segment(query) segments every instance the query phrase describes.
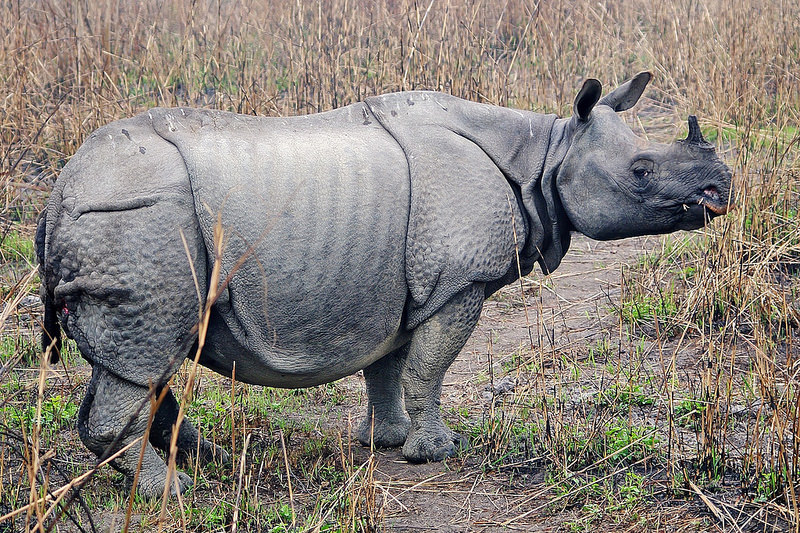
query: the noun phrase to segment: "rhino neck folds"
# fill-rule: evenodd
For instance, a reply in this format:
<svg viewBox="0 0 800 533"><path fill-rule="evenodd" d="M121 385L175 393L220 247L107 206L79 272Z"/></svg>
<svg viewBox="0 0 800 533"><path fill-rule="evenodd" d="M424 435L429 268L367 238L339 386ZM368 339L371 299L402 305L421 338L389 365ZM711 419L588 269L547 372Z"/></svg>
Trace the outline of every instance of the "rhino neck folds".
<svg viewBox="0 0 800 533"><path fill-rule="evenodd" d="M573 128L571 119L558 119L551 130L550 145L542 179L542 192L548 212L550 245L543 250L542 257L540 264L544 273L548 274L558 267L562 259L567 252L571 241L571 233L574 228L563 205L558 186L558 176L572 141Z"/></svg>
<svg viewBox="0 0 800 533"><path fill-rule="evenodd" d="M569 120L557 119L552 115L547 115L550 127L543 139L537 146L527 148L536 152L536 158L541 161L532 173L527 175L526 180L517 184L526 219L527 238L524 243L519 244L521 273L525 275L530 272L535 262L539 262L543 273L548 274L557 268L568 249L571 237L572 226L563 207L557 188L557 176L569 147L570 133Z"/></svg>

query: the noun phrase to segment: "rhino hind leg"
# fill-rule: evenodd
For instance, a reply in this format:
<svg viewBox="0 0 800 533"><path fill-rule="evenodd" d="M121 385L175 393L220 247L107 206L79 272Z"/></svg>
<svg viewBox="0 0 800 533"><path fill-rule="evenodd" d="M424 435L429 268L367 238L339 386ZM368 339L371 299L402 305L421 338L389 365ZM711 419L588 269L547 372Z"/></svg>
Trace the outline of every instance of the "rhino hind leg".
<svg viewBox="0 0 800 533"><path fill-rule="evenodd" d="M176 442L178 452L177 460L184 465L191 458L195 458L201 464L206 464L216 460L225 463L230 463L230 456L227 451L202 437L196 428L188 419L184 418L181 423ZM154 417L150 433L149 442L156 448L168 453L172 436L173 428L177 420L179 409L179 405L172 391L168 390Z"/></svg>
<svg viewBox="0 0 800 533"><path fill-rule="evenodd" d="M97 364L93 369L92 377L78 415L78 431L83 444L100 458L108 457L140 437L144 435L149 416L148 388L130 382L116 376ZM160 497L163 492L167 473L167 466L152 445L147 443L142 461L137 489L138 493L146 497ZM137 468L141 446L137 443L113 460L111 464L126 476L127 480L132 480ZM193 484L191 478L183 472L176 472L177 482L171 488L171 493L183 492Z"/></svg>
<svg viewBox="0 0 800 533"><path fill-rule="evenodd" d="M458 448L466 445L465 438L445 426L441 418L440 401L443 380L446 372L468 339L477 324L484 299L484 285L473 284L456 295L434 315L421 324L414 330L402 376L406 408L411 420L410 430L402 450L403 455L411 462L439 461L457 453Z"/></svg>
<svg viewBox="0 0 800 533"><path fill-rule="evenodd" d="M367 417L362 421L358 431L358 439L365 447L373 444L377 447L394 447L403 445L405 441L410 428L411 422L405 411L403 404L402 385L402 371L408 351L408 345L405 346L387 355L364 369L368 399Z"/></svg>

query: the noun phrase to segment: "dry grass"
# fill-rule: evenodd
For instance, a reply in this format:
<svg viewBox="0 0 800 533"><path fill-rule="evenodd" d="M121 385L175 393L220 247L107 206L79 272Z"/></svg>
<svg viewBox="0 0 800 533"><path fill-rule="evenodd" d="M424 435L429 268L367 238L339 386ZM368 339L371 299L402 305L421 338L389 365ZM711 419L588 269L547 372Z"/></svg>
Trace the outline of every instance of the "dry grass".
<svg viewBox="0 0 800 533"><path fill-rule="evenodd" d="M156 105L194 105L262 115L291 115L331 109L383 92L416 88L437 89L473 100L568 115L576 89L587 76L611 86L644 69L656 73L645 102L628 117L632 126L658 140L673 140L690 112L698 114L706 136L714 140L736 174L738 210L691 239L676 237L625 275L616 321L601 331L598 344L561 346L544 341L515 353L494 354L524 386L483 412L452 413L449 418L475 434L473 448L446 483L438 474L412 481L382 478L369 451L352 448L348 432L325 421L342 415L346 384L299 393L243 390L203 377L204 394L218 399L193 402L193 415L209 418L211 437L230 445L237 456L232 471L205 469L190 497L164 507L166 530L236 529L241 530L374 530L404 513L397 497L415 492L463 500L462 509L485 493L509 503L493 522L468 522L476 527L529 526L541 514L560 530L607 529L800 530L798 308L800 131L800 8L796 3L743 0L495 2L380 0L368 3L342 0L268 2L207 0L171 2L12 0L0 4L0 254L2 352L0 356L0 516L19 509L17 517L0 522L0 531L53 529L45 496L85 472L93 462L70 429L86 373L65 371L81 363L74 353L65 356L66 367L40 372L29 296L36 291L30 242L34 222L61 167L95 127ZM68 531L100 529L124 521L124 487L111 471L101 468L57 522ZM136 527L153 528L161 506L134 500ZM569 400L586 388L607 393L576 402ZM552 326L539 309L539 333ZM533 317L537 300L528 292Z"/></svg>

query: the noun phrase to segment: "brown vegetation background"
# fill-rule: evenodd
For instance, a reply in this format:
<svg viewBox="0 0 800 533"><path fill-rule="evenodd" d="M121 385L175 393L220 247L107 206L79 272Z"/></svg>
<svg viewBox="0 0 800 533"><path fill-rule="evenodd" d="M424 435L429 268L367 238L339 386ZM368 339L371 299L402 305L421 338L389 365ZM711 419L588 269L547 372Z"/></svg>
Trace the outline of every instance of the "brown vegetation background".
<svg viewBox="0 0 800 533"><path fill-rule="evenodd" d="M45 388L35 348L37 310L27 311L22 304L38 290L31 241L35 220L61 168L94 128L155 106L204 106L251 114L284 116L330 110L384 91L438 89L470 100L566 115L584 78L596 77L609 89L645 69L655 74L645 100L625 118L638 133L667 142L684 132L687 114L697 113L704 132L735 171L738 209L695 238L695 244L645 259L627 283L619 308L620 335L644 335L667 353L674 338L692 340L697 360L706 365L690 388L697 403L694 445L672 447L677 397L686 397L677 379L659 384L653 400L671 422L662 430L667 477L652 482L667 484L670 496L702 500L710 529L775 531L800 528L798 365L796 345L800 259L798 180L800 173L800 6L796 1L718 0L583 0L537 1L395 0L243 1L3 0L0 4L0 220L2 330L2 435L18 434L11 415L37 399L39 407L56 393ZM47 484L37 471L57 436L39 437L41 422L17 446L11 438L0 443L0 516L29 504L24 513L0 523L0 529L54 525L42 496ZM329 487L334 501L349 493L347 513L321 512L317 527L334 515L351 517L342 530L373 530L383 522L374 480L347 462L341 452L345 483ZM554 389L540 382L515 404L505 406L511 413L523 403L537 405L525 417L580 429L582 421L552 418L546 407ZM563 439L538 441L537 456L566 472L568 441L577 433L563 432ZM734 475L741 494L716 503L703 497L718 476ZM731 408L746 396L758 405L745 427L730 425ZM200 529L212 519L201 513L187 521L186 512L172 509L170 529ZM250 509L255 524L290 524L287 516ZM551 491L566 479L594 486L583 469L569 478L547 477ZM639 303L657 301L658 312L638 313ZM82 387L71 384L58 392L78 399ZM610 522L588 518L575 523L588 529ZM10 482L19 472L27 488L22 492ZM238 506L239 496L228 492L219 499ZM625 527L646 531L651 524L633 521ZM230 513L221 519L221 530L233 524ZM676 530L680 517L675 522L652 527ZM595 438L608 438L588 432L587 450ZM675 377L675 368L667 364L662 373ZM313 452L292 460L311 461ZM504 450L513 444L504 432Z"/></svg>

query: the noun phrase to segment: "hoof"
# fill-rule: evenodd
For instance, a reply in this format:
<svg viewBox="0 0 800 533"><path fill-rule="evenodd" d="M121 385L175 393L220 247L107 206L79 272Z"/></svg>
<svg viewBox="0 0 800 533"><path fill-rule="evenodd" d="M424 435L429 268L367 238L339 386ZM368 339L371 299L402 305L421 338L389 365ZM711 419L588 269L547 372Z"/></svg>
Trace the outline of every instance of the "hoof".
<svg viewBox="0 0 800 533"><path fill-rule="evenodd" d="M199 448L199 455L197 448L191 449L178 449L177 460L179 465L184 466L190 465L193 459L196 465L206 465L212 463L219 463L226 465L231 464L231 455L225 449L204 439Z"/></svg>
<svg viewBox="0 0 800 533"><path fill-rule="evenodd" d="M174 497L178 491L181 495L188 490L193 484L193 482L190 476L183 472L176 472L177 478L177 483L178 489L176 492L176 483L173 481L171 482L170 493Z"/></svg>
<svg viewBox="0 0 800 533"><path fill-rule="evenodd" d="M155 476L151 478L146 476L142 471L137 488L137 493L145 498L152 499L161 499L164 489L164 484L166 480L165 475ZM170 495L174 497L179 492L182 494L192 486L193 482L190 476L183 472L178 471L174 474L177 478L177 490L176 485L175 477L173 477L170 483Z"/></svg>
<svg viewBox="0 0 800 533"><path fill-rule="evenodd" d="M363 446L369 447L372 442L375 447L382 448L397 447L404 444L408 435L411 424L409 417L404 417L395 420L387 421L375 420L373 429L372 418L365 418L361 423L358 432L358 439Z"/></svg>
<svg viewBox="0 0 800 533"><path fill-rule="evenodd" d="M409 436L402 450L403 455L408 461L417 463L441 461L454 456L467 447L467 440L461 435L446 428L442 427L434 431L417 430Z"/></svg>
<svg viewBox="0 0 800 533"><path fill-rule="evenodd" d="M224 465L228 465L231 464L231 455L225 449L206 440L200 445L200 453L197 461L202 464L206 464L214 462L218 462Z"/></svg>

